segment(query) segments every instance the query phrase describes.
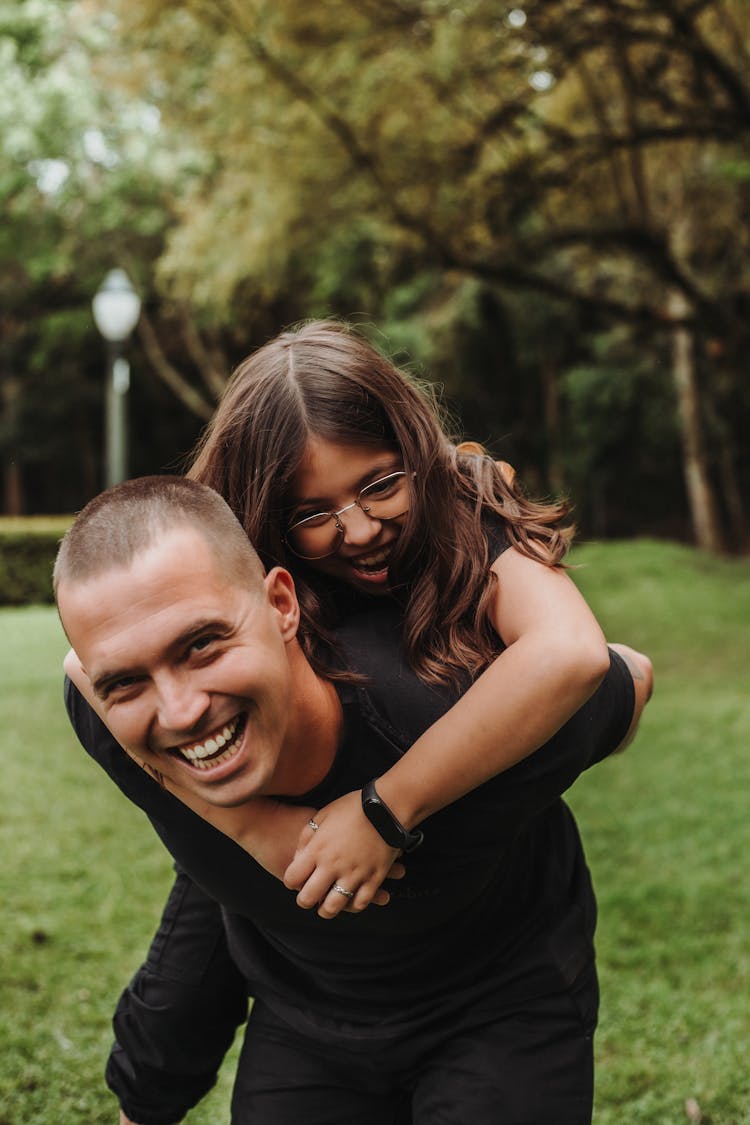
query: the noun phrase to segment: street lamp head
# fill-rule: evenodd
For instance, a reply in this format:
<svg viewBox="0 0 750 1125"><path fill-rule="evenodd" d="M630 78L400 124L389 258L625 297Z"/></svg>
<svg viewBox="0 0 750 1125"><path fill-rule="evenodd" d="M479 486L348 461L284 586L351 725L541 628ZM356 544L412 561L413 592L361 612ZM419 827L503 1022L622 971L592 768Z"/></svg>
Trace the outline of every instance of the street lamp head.
<svg viewBox="0 0 750 1125"><path fill-rule="evenodd" d="M141 301L125 271L121 269L112 269L107 275L94 297L92 303L94 319L98 329L104 338L111 343L122 343L127 339L135 326L140 315Z"/></svg>

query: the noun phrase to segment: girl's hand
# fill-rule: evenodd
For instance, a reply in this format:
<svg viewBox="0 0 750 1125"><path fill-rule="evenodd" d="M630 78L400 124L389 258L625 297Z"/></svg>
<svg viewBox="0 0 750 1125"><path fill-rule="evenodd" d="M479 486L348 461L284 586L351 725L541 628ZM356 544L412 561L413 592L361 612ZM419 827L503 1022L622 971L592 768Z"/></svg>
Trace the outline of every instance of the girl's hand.
<svg viewBox="0 0 750 1125"><path fill-rule="evenodd" d="M399 851L387 845L362 812L360 790L338 799L313 815L317 830L308 823L300 835L297 854L285 873L283 881L288 888L298 891L297 904L306 909L318 908L318 916L331 919L342 911L361 912L371 903L386 905L391 895L381 886L385 878L400 879L405 873L404 865L397 861ZM352 898L336 890L335 886L354 893Z"/></svg>

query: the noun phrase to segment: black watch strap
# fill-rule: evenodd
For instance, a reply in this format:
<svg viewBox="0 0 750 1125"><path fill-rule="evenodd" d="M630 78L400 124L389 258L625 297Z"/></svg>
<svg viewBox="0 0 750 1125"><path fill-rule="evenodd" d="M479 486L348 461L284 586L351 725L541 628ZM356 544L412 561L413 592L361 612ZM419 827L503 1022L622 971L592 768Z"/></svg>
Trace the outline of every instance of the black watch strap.
<svg viewBox="0 0 750 1125"><path fill-rule="evenodd" d="M418 829L411 831L407 830L398 820L387 805L382 800L377 793L374 780L370 780L362 789L362 809L370 822L389 846L397 848L406 853L414 850L423 842L423 832Z"/></svg>

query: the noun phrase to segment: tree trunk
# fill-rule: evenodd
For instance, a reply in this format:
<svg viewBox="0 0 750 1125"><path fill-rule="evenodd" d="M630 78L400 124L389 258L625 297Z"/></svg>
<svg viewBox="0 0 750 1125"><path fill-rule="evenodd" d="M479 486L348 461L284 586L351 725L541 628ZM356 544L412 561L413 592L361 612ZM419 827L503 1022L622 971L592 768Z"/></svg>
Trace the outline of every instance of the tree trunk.
<svg viewBox="0 0 750 1125"><path fill-rule="evenodd" d="M736 468L735 451L729 444L723 443L719 453L719 468L722 490L733 548L744 553L750 548L750 539L744 502Z"/></svg>
<svg viewBox="0 0 750 1125"><path fill-rule="evenodd" d="M699 404L695 365L695 352L692 332L684 322L691 310L685 295L680 290L673 290L669 297L668 306L671 317L676 321L672 331L672 370L681 435L683 466L694 537L698 546L711 552L718 553L724 550L718 506L709 475Z"/></svg>
<svg viewBox="0 0 750 1125"><path fill-rule="evenodd" d="M12 444L3 468L3 501L5 513L10 516L21 516L24 512L24 499L23 480L19 461L13 457ZM21 382L18 376L10 375L2 383L2 417L9 434L13 433L18 411L18 405L21 393Z"/></svg>
<svg viewBox="0 0 750 1125"><path fill-rule="evenodd" d="M156 332L146 312L142 309L137 328L138 337L146 355L156 374L188 410L202 420L207 421L213 416L215 405L203 397L171 363L162 348Z"/></svg>
<svg viewBox="0 0 750 1125"><path fill-rule="evenodd" d="M564 475L562 469L560 454L560 402L558 369L554 363L543 363L542 368L542 378L544 419L547 449L547 475L550 488L554 494L562 492L564 487Z"/></svg>

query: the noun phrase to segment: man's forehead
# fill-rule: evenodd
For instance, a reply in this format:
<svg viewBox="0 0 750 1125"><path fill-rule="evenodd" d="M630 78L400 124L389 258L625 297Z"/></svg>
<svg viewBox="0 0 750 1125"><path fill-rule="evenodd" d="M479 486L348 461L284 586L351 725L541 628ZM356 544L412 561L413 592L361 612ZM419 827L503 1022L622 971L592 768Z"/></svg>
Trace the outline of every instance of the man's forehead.
<svg viewBox="0 0 750 1125"><path fill-rule="evenodd" d="M66 630L101 640L107 635L130 634L142 628L159 630L160 635L193 630L203 622L229 619L237 610L238 600L244 603L257 600L250 584L240 585L216 565L216 556L200 538L176 536L152 546L136 555L129 565L109 568L87 580L62 584L59 596L61 614Z"/></svg>
<svg viewBox="0 0 750 1125"><path fill-rule="evenodd" d="M125 579L138 580L162 573L175 573L189 578L191 572L224 571L221 552L212 541L197 528L187 523L180 523L165 528L152 535L133 551L132 556L126 559L109 559L97 566L95 561L90 570L79 580L71 579L70 584L98 583L116 585Z"/></svg>

